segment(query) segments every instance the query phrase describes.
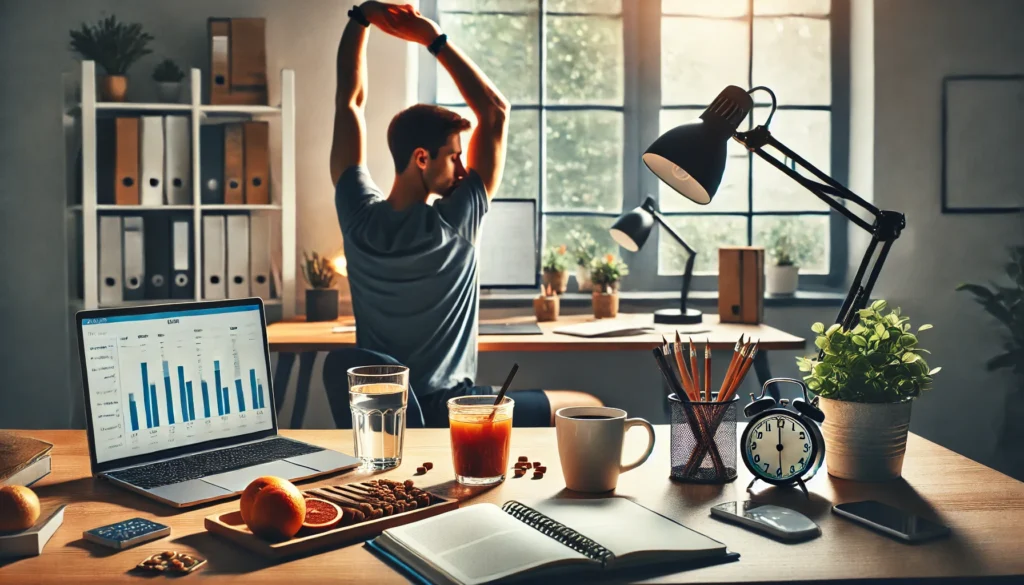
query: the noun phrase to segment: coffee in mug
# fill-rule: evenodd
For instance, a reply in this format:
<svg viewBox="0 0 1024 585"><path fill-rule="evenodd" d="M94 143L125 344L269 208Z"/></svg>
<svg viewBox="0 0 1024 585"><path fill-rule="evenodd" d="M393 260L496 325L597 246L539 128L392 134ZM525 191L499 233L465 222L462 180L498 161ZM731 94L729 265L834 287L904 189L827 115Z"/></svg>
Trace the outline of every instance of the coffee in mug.
<svg viewBox="0 0 1024 585"><path fill-rule="evenodd" d="M648 421L638 418L626 419L627 413L621 409L606 407L565 407L556 412L555 421L558 449L566 487L574 491L594 493L606 492L615 489L619 475L637 467L646 461L652 453L655 441L654 430ZM647 447L640 459L627 465L621 464L624 434L632 426L643 426L650 436Z"/></svg>

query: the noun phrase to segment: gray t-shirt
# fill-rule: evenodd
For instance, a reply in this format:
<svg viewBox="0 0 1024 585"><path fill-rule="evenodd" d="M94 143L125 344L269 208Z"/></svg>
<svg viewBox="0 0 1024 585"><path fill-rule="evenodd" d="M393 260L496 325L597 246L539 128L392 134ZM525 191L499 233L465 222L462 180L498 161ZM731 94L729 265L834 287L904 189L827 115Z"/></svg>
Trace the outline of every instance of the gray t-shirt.
<svg viewBox="0 0 1024 585"><path fill-rule="evenodd" d="M401 211L394 210L363 167L353 166L344 171L336 187L336 205L344 243L359 347L390 355L410 368L410 383L419 396L473 382L476 375L479 295L476 240L489 201L481 177L472 169L453 193L431 206L421 202Z"/></svg>

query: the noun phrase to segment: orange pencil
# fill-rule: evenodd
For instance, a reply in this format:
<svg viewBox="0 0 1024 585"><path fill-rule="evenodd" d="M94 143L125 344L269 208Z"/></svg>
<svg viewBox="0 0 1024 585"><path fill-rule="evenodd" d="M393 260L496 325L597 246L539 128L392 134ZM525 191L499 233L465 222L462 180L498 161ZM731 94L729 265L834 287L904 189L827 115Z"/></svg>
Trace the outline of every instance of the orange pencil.
<svg viewBox="0 0 1024 585"><path fill-rule="evenodd" d="M692 337L689 338L690 360L690 365L694 382L695 391L698 393L698 400L700 400L700 391L701 385L699 373L695 347L692 340Z"/></svg>
<svg viewBox="0 0 1024 585"><path fill-rule="evenodd" d="M737 368L737 364L741 364L744 356L744 353L748 346L743 341L743 334L734 346L734 353L732 356L718 394L719 402L723 399Z"/></svg>
<svg viewBox="0 0 1024 585"><path fill-rule="evenodd" d="M683 358L681 338L677 330L675 336L674 354L675 360L681 376L684 380L684 387L688 395L693 402L699 400L694 387L694 383L687 368L685 359Z"/></svg>
<svg viewBox="0 0 1024 585"><path fill-rule="evenodd" d="M758 351L759 340L758 342L754 344L750 351L750 353L735 378L729 390L727 391L726 400L730 400L742 382L751 366L754 359Z"/></svg>
<svg viewBox="0 0 1024 585"><path fill-rule="evenodd" d="M711 401L711 358L710 341L708 337L705 346L704 381L704 392L706 401Z"/></svg>

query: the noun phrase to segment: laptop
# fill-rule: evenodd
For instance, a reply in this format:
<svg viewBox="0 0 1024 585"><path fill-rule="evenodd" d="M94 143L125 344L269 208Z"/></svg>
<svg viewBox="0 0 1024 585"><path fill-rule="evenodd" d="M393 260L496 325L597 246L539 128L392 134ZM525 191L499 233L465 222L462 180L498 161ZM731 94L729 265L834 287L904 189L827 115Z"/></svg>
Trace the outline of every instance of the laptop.
<svg viewBox="0 0 1024 585"><path fill-rule="evenodd" d="M77 313L77 328L86 399L87 428L92 474L174 507L188 507L234 496L257 477L269 475L296 481L357 467L360 461L348 455L279 436L272 382L263 303L259 298L81 311Z"/></svg>

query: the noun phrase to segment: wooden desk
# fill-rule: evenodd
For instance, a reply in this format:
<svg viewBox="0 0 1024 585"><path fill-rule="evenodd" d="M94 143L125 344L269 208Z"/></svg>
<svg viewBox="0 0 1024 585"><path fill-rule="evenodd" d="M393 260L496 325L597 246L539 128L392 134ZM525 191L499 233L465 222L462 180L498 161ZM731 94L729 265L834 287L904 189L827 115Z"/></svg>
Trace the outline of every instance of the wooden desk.
<svg viewBox="0 0 1024 585"><path fill-rule="evenodd" d="M619 320L654 325L656 333L628 337L584 338L554 333L558 327L594 320L591 315L564 316L556 322L540 323L542 335L482 335L478 337L478 351L483 352L635 351L649 350L660 345L663 335L671 339L677 329L686 338L688 332L697 340L709 339L713 350L731 350L742 333L760 341L760 350L753 365L760 384L771 378L766 352L770 350L799 350L805 348L805 339L764 324L752 325L720 323L717 315L705 314L703 323L697 325L675 326L653 324L653 314L643 314L620 314ZM305 411L316 352L355 346L355 332L333 333L335 325L351 325L355 322L349 318L333 322L307 322L300 320L274 323L268 326L268 341L271 352L280 352L274 376L275 397L279 413L297 353L301 356L291 428L300 428ZM531 315L485 321L485 323L532 323L536 319Z"/></svg>
<svg viewBox="0 0 1024 585"><path fill-rule="evenodd" d="M820 524L823 536L803 544L784 544L709 517L709 507L725 501L749 499L744 490L751 477L741 465L738 480L723 486L677 484L669 480L669 427L658 425L656 449L647 464L621 476L617 492L720 541L743 556L738 562L681 573L652 582L734 583L760 581L794 581L1003 576L1024 574L1024 484L912 434L908 444L903 480L881 484L862 484L831 478L823 470L809 483L810 500L796 490L776 492L760 483L754 498L798 509ZM237 508L237 499L187 511L178 511L89 477L88 451L84 431L35 431L25 433L53 443L53 473L34 487L46 507L67 502L64 522L39 557L0 563L0 583L105 583L139 581L128 569L148 555L168 549L188 551L208 559L209 564L187 580L256 583L321 583L329 581L406 584L407 580L358 544L276 565L205 532L203 517ZM543 480L509 479L494 489L473 493L454 484L447 429L408 430L404 466L383 476L403 480L411 477L416 465L429 459L436 467L425 476L414 478L419 486L439 486L440 491L460 498L463 504L535 499L565 495L553 429L514 429L511 456L524 455L544 462L550 469ZM833 503L873 498L939 519L953 529L950 538L910 546L873 532L829 512ZM172 536L119 553L82 540L82 531L135 516L147 517L172 526ZM351 453L351 432L298 430L282 434ZM639 453L646 439L645 433L629 433L625 459ZM353 474L304 483L303 487L344 482L357 477Z"/></svg>

